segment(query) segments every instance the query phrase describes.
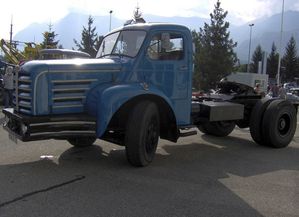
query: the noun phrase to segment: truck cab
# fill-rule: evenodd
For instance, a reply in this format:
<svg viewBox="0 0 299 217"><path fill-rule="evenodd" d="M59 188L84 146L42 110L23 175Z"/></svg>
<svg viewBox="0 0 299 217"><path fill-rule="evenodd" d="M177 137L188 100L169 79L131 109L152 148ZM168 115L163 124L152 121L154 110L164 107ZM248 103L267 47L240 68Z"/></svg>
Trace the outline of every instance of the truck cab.
<svg viewBox="0 0 299 217"><path fill-rule="evenodd" d="M153 161L159 138L176 142L180 136L194 135L196 131L182 132L195 127L205 133L218 136L227 136L234 128L236 123L245 127L249 126L252 119L250 114L260 98L241 86L233 87L225 85L223 89L236 93L230 95L229 100L213 99L192 99L193 48L191 32L187 27L175 24L147 23L123 26L106 35L102 42L95 59L42 60L26 62L16 74L14 108L4 109L5 119L4 128L9 132L10 138L25 141L29 141L49 139L62 139L66 140L75 147L83 147L91 145L98 138L126 147L127 160L134 166L145 166ZM288 125L283 127L281 138L288 134L288 139L282 143L287 146L294 134L293 117L295 113L294 108L290 114L282 116L284 122ZM260 114L259 109L255 118Z"/></svg>

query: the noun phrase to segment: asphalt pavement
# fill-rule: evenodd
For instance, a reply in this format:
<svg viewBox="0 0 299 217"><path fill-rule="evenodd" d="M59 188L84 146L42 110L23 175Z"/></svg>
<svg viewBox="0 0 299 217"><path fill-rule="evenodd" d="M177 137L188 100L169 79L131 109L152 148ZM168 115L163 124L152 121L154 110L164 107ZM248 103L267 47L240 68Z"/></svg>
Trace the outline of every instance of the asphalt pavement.
<svg viewBox="0 0 299 217"><path fill-rule="evenodd" d="M6 132L1 127L0 132L0 217L46 217L51 216L76 217L91 216L147 217L220 216L237 217L254 216L299 216L299 129L292 142L287 148L275 149L259 146L252 141L248 129L242 129L236 128L230 136L223 138L217 138L200 134L180 139L178 143L172 143L161 139L154 161L150 166L143 168L134 168L127 163L124 147L117 146L97 139L93 146L85 148L74 148L65 141L51 140L24 143L20 141L16 144L9 140ZM4 121L1 113L0 122Z"/></svg>

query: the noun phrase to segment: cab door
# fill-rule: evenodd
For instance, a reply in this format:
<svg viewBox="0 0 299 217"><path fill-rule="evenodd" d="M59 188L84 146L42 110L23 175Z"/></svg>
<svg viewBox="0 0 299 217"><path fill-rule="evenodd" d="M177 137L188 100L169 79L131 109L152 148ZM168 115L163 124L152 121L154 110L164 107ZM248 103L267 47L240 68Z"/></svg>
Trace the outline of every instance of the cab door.
<svg viewBox="0 0 299 217"><path fill-rule="evenodd" d="M152 34L146 52L146 63L142 64L144 66L142 70L144 74L145 83L152 84L166 95L171 101L175 110L178 124L189 124L190 118L190 111L191 99L189 87L191 80L190 66L188 58L186 46L185 47L186 41L184 35L179 32L171 31L160 31Z"/></svg>

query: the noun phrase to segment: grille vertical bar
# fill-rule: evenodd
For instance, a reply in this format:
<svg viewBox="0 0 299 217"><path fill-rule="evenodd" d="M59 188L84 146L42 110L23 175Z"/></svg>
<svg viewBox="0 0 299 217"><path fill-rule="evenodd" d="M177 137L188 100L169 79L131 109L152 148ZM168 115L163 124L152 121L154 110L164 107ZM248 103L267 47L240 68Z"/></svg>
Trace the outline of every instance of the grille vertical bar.
<svg viewBox="0 0 299 217"><path fill-rule="evenodd" d="M15 103L16 109L17 111L29 114L31 114L32 110L32 83L30 75L30 73L24 71L20 71L16 73L15 86Z"/></svg>

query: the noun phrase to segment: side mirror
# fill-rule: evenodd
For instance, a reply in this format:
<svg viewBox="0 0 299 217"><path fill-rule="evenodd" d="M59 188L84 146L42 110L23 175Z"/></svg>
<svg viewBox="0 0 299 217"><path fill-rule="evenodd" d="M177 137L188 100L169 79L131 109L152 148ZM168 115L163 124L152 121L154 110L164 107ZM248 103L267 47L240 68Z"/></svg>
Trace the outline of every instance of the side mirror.
<svg viewBox="0 0 299 217"><path fill-rule="evenodd" d="M170 38L170 34L168 33L162 33L161 36L161 47L164 49L169 50L171 47Z"/></svg>

